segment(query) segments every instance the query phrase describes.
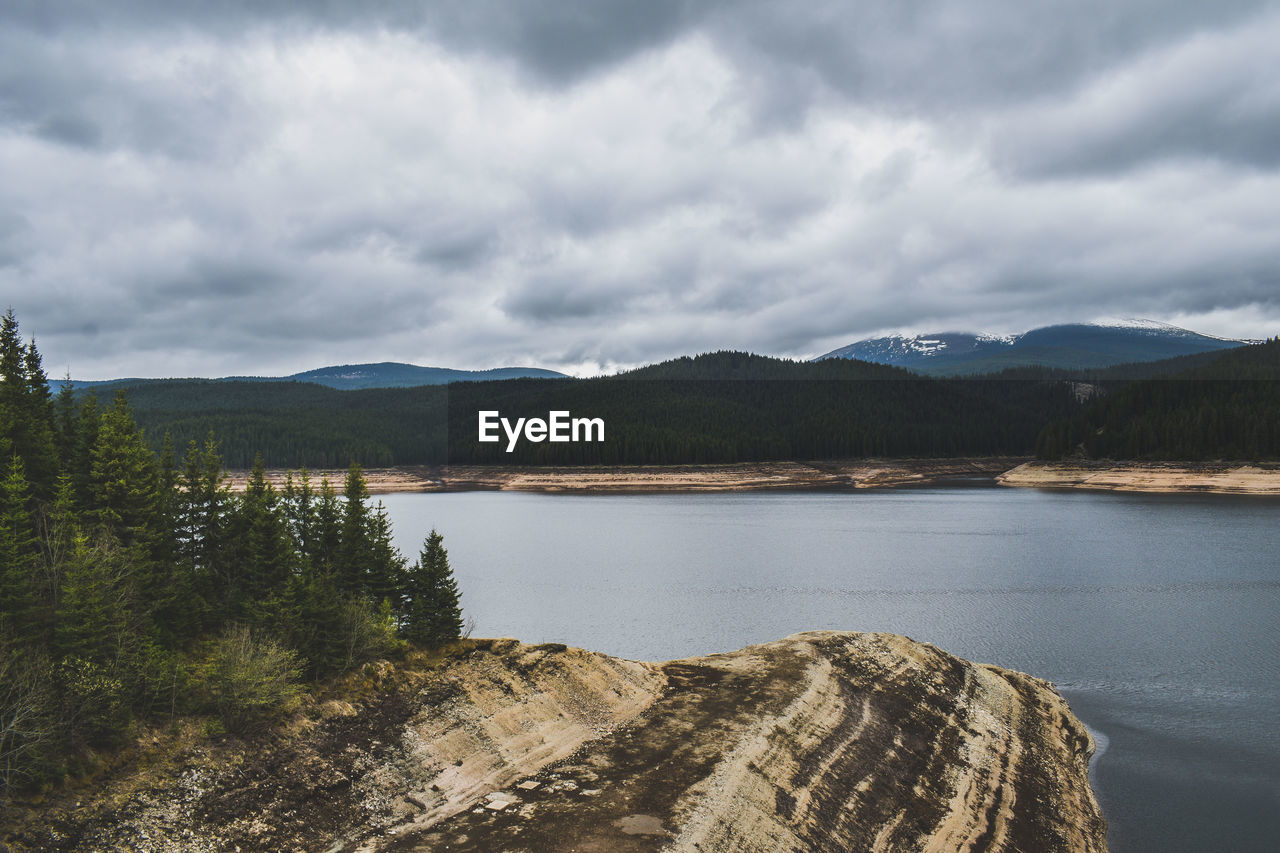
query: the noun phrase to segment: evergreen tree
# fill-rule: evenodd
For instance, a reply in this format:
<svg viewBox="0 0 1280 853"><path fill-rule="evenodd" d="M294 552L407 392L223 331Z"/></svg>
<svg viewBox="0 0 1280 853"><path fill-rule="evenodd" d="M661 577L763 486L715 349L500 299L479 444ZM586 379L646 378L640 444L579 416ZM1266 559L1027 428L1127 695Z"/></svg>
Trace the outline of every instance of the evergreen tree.
<svg viewBox="0 0 1280 853"><path fill-rule="evenodd" d="M328 572L336 572L339 563L342 540L342 507L327 477L322 477L319 494L315 504L315 533L311 547L306 556L311 564L317 569Z"/></svg>
<svg viewBox="0 0 1280 853"><path fill-rule="evenodd" d="M60 466L56 440L56 424L53 400L42 364L42 360L33 337L24 352L24 367L26 415L29 447L23 456L34 496L41 500L48 500L52 498Z"/></svg>
<svg viewBox="0 0 1280 853"><path fill-rule="evenodd" d="M76 454L77 442L77 420L79 408L69 374L64 379L54 400L55 418L55 442L61 469L64 473L70 471Z"/></svg>
<svg viewBox="0 0 1280 853"><path fill-rule="evenodd" d="M10 309L0 321L0 453L19 456L23 461L26 478L33 497L45 500L51 498L58 469L58 460L54 436L53 409L47 382L34 341L28 346L23 346L14 312Z"/></svg>
<svg viewBox="0 0 1280 853"><path fill-rule="evenodd" d="M93 454L98 442L98 437L101 424L101 416L97 395L90 391L81 401L76 417L74 428L74 441L69 462L64 462L64 469L70 472L77 508L83 512L89 512L93 506L92 483Z"/></svg>
<svg viewBox="0 0 1280 853"><path fill-rule="evenodd" d="M137 651L139 637L134 629L135 588L132 579L135 571L126 552L121 550L104 530L101 540L92 545L82 533L76 536L63 578L57 606L54 644L56 680L62 697L60 715L70 746L110 743L122 734L130 718L127 681L130 665Z"/></svg>
<svg viewBox="0 0 1280 853"><path fill-rule="evenodd" d="M398 612L401 608L400 593L405 567L405 560L393 543L390 521L383 503L379 502L370 520L369 529L371 552L364 583L369 601L379 608L385 601L390 609Z"/></svg>
<svg viewBox="0 0 1280 853"><path fill-rule="evenodd" d="M142 582L151 623L151 633L173 643L190 636L196 624L191 617L191 605L194 593L191 573L179 567L179 509L178 476L172 443L167 432L164 437L157 478L154 533L150 547L149 576ZM164 657L162 650L156 649L149 657L155 661Z"/></svg>
<svg viewBox="0 0 1280 853"><path fill-rule="evenodd" d="M240 581L236 593L247 605L245 615L261 614L277 606L292 575L293 553L286 520L274 488L266 481L264 464L258 456L244 493L238 502L232 521L231 539L234 549L232 561L238 565Z"/></svg>
<svg viewBox="0 0 1280 853"><path fill-rule="evenodd" d="M156 509L158 530L162 538L156 545L156 556L168 562L172 562L176 549L176 532L178 525L178 475L175 452L170 433L166 431L163 438L159 460Z"/></svg>
<svg viewBox="0 0 1280 853"><path fill-rule="evenodd" d="M14 455L9 462L7 474L0 486L0 632L10 632L17 643L28 643L32 638L31 629L37 618L37 609L40 601L36 576L39 553L39 546L30 509L30 495L21 459Z"/></svg>
<svg viewBox="0 0 1280 853"><path fill-rule="evenodd" d="M123 550L106 533L95 545L83 534L76 534L63 577L56 614L56 649L60 657L82 659L114 670L122 662L130 642L128 629L136 601L133 581L134 567Z"/></svg>
<svg viewBox="0 0 1280 853"><path fill-rule="evenodd" d="M205 626L233 610L227 594L236 580L236 573L228 558L229 545L228 518L232 498L226 487L216 441L210 434L202 447L190 441L178 479L176 514L178 522L176 545L180 588L188 590L191 598L188 614L193 628Z"/></svg>
<svg viewBox="0 0 1280 853"><path fill-rule="evenodd" d="M440 645L460 638L463 624L459 602L460 594L448 560L447 552L442 543L443 538L434 528L427 538L417 562L410 567L405 585L405 592L408 599L403 633L409 639L431 646Z"/></svg>
<svg viewBox="0 0 1280 853"><path fill-rule="evenodd" d="M367 502L369 495L359 463L351 463L345 485L337 577L340 589L345 593L362 594L366 592L366 575L374 561L371 520Z"/></svg>
<svg viewBox="0 0 1280 853"><path fill-rule="evenodd" d="M315 678L338 669L344 658L344 645L341 635L337 628L342 622L346 600L340 592L332 574L327 570L310 568L290 585L288 605L292 620L288 631L281 631L306 660L306 672L309 677Z"/></svg>
<svg viewBox="0 0 1280 853"><path fill-rule="evenodd" d="M155 458L133 420L124 391L118 391L112 408L103 414L96 446L93 450L90 489L94 505L93 513L97 523L106 528L125 547L141 546L148 557L156 543L159 518L158 472Z"/></svg>
<svg viewBox="0 0 1280 853"><path fill-rule="evenodd" d="M40 551L38 582L38 595L40 600L42 637L51 641L55 614L57 609L65 571L75 547L75 542L81 531L75 508L74 492L69 475L64 473L59 477L54 500L41 513L39 527Z"/></svg>
<svg viewBox="0 0 1280 853"><path fill-rule="evenodd" d="M19 438L23 429L22 420L26 387L25 378L25 356L17 321L11 307L0 321L0 451L7 457L16 454L20 456L26 452Z"/></svg>
<svg viewBox="0 0 1280 853"><path fill-rule="evenodd" d="M313 560L318 523L315 503L317 495L312 488L308 472L304 469L298 472L297 481L292 472L286 475L286 482L282 498L289 524L289 530L295 550L303 561Z"/></svg>

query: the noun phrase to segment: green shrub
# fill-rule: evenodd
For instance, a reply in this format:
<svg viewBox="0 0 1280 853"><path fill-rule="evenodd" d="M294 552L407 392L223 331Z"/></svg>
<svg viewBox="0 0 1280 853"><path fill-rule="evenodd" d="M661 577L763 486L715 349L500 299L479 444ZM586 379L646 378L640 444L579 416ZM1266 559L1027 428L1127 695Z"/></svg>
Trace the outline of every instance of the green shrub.
<svg viewBox="0 0 1280 853"><path fill-rule="evenodd" d="M236 625L229 628L216 642L206 671L206 682L213 708L229 732L244 732L272 716L292 709L303 691L297 682L301 672L297 654L269 637L255 636L247 626Z"/></svg>

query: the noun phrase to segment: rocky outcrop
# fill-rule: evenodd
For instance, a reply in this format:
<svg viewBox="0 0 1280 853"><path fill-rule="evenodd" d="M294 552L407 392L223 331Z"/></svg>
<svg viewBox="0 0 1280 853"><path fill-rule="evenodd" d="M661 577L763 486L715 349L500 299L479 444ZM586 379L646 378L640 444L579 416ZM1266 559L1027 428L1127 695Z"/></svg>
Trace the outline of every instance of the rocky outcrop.
<svg viewBox="0 0 1280 853"><path fill-rule="evenodd" d="M1193 492L1228 494L1280 495L1280 467L1274 463L1250 464L1099 462L1082 461L1067 463L1034 462L1022 464L998 476L995 480L1001 485L1008 486L1164 493Z"/></svg>
<svg viewBox="0 0 1280 853"><path fill-rule="evenodd" d="M160 745L164 764L120 772L81 809L49 809L45 838L30 826L9 843L49 849L424 851L509 850L836 851L1105 850L1105 825L1086 779L1092 740L1050 684L1026 675L962 660L894 634L808 633L726 654L655 664L632 662L559 646L528 646L509 640L463 642L448 661L369 665L347 685L347 697L317 700L286 729L213 748Z"/></svg>

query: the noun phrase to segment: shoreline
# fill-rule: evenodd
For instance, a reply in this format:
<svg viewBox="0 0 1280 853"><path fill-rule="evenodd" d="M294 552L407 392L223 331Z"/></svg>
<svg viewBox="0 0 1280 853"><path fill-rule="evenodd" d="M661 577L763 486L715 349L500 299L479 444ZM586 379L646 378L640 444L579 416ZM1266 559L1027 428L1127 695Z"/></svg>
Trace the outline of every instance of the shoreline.
<svg viewBox="0 0 1280 853"><path fill-rule="evenodd" d="M1025 457L994 457L982 458L874 460L840 460L805 462L776 462L687 465L581 466L567 467L535 466L406 466L364 469L369 494L412 492L523 491L550 493L617 493L724 492L779 490L854 490L943 484L952 481L982 480L995 483L997 476L1029 460ZM327 477L336 492L341 490L346 470L318 470L309 472L313 487L318 487L322 477ZM250 472L238 469L226 473L232 491L243 491ZM277 488L284 486L287 469L268 469L266 478Z"/></svg>
<svg viewBox="0 0 1280 853"><path fill-rule="evenodd" d="M404 466L366 469L364 473L370 494L429 492L506 491L572 494L618 494L774 491L837 491L930 486L976 482L1005 487L1176 494L1184 493L1280 496L1280 463L1217 462L1213 463L1118 462L1106 461L1039 462L1024 457L974 457L950 459L848 460L680 465L592 466L559 467L545 466L513 467L469 465L455 466ZM315 488L325 476L336 491L341 491L346 470L330 469L309 472ZM227 471L228 483L233 491L243 491L249 471ZM288 469L269 469L266 478L277 488L283 487Z"/></svg>
<svg viewBox="0 0 1280 853"><path fill-rule="evenodd" d="M1024 463L997 476L996 481L1000 486L1037 488L1172 494L1187 493L1280 496L1280 463L1236 462L1201 463L1131 462L1032 462Z"/></svg>
<svg viewBox="0 0 1280 853"><path fill-rule="evenodd" d="M336 675L281 719L254 733L210 737L198 716L146 729L112 767L96 774L91 789L67 785L35 800L0 804L8 850L99 850L144 847L189 853L210 850L472 851L561 849L711 851L760 850L969 849L996 814L1001 832L978 846L994 851L1106 852L1106 821L1087 775L1095 741L1052 684L1030 675L956 657L933 646L888 633L810 631L724 653L657 662L633 661L555 643L525 645L514 639L463 639L437 650L416 649Z"/></svg>

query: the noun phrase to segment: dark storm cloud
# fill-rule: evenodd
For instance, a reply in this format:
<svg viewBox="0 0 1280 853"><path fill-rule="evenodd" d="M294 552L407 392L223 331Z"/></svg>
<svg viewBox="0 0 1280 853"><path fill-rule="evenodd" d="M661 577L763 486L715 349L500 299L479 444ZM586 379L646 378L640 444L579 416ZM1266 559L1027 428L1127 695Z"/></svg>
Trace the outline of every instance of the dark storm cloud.
<svg viewBox="0 0 1280 853"><path fill-rule="evenodd" d="M502 301L504 312L513 318L543 322L567 319L598 318L617 314L625 310L628 300L625 295L609 291L591 291L583 289L580 285L548 282L534 280Z"/></svg>
<svg viewBox="0 0 1280 853"><path fill-rule="evenodd" d="M1270 50L1280 33L1280 14L1247 25L1210 34L1148 54L1111 77L1098 80L1058 102L1032 104L1000 122L995 148L997 160L1029 176L1112 173L1172 159L1207 159L1247 167L1273 169L1280 164L1280 79Z"/></svg>
<svg viewBox="0 0 1280 853"><path fill-rule="evenodd" d="M1280 3L1032 0L1022 3L629 0L229 2L122 0L115 2L10 2L0 7L0 286L28 330L42 336L54 372L70 362L79 375L292 372L321 364L392 359L470 368L518 362L587 371L724 346L806 356L891 328L1019 331L1042 323L1136 314L1207 324L1205 331L1259 336L1280 322L1275 234L1280 232L1280 91L1272 47L1280 41Z"/></svg>
<svg viewBox="0 0 1280 853"><path fill-rule="evenodd" d="M224 0L215 4L198 0L114 0L108 4L90 0L17 0L3 14L10 23L42 34L109 27L142 30L197 28L234 37L255 26L270 25L364 31L383 28L427 35L456 49L479 51L514 62L552 84L564 85L667 41L723 3L692 0L542 0L427 0Z"/></svg>
<svg viewBox="0 0 1280 853"><path fill-rule="evenodd" d="M1232 0L1211 4L1180 0L1029 0L1017 4L991 0L958 3L941 0L908 0L896 3L811 0L799 14L796 6L760 1L728 6L712 23L721 39L748 54L773 59L783 66L815 69L831 87L860 101L873 102L892 110L956 111L1071 91L1085 79L1127 63L1145 52L1208 30L1229 27L1275 5L1267 0Z"/></svg>

